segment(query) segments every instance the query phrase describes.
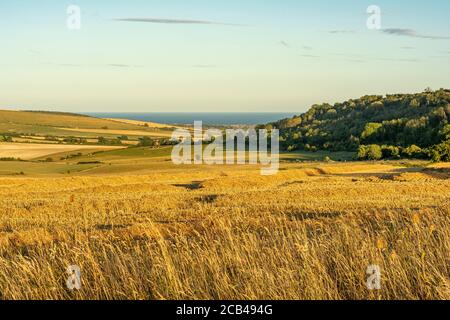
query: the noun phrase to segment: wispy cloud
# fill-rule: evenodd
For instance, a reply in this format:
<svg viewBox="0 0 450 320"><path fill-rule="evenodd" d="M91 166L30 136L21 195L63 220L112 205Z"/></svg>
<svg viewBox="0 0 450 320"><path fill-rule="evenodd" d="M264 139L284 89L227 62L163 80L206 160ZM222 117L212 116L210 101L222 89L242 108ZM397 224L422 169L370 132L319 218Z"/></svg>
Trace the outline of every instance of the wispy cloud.
<svg viewBox="0 0 450 320"><path fill-rule="evenodd" d="M41 55L41 52L33 49L29 49L28 51L31 55L35 55L36 56Z"/></svg>
<svg viewBox="0 0 450 320"><path fill-rule="evenodd" d="M83 65L79 64L75 64L63 63L59 63L61 64L56 64L57 66L64 67L83 67Z"/></svg>
<svg viewBox="0 0 450 320"><path fill-rule="evenodd" d="M144 66L133 65L123 64L112 63L110 64L95 65L91 65L64 63L60 63L55 65L62 67L69 67L82 68L86 67L90 68L95 67L101 67L120 68L140 68Z"/></svg>
<svg viewBox="0 0 450 320"><path fill-rule="evenodd" d="M318 55L304 54L300 54L301 57L310 58L319 58L319 57Z"/></svg>
<svg viewBox="0 0 450 320"><path fill-rule="evenodd" d="M401 49L406 50L413 50L417 48L410 46L409 46L402 46Z"/></svg>
<svg viewBox="0 0 450 320"><path fill-rule="evenodd" d="M325 32L327 32L331 34L353 34L357 32L354 30L328 30Z"/></svg>
<svg viewBox="0 0 450 320"><path fill-rule="evenodd" d="M279 41L278 44L286 48L290 48L291 46L290 44L285 41Z"/></svg>
<svg viewBox="0 0 450 320"><path fill-rule="evenodd" d="M279 41L278 44L286 48L295 48L298 46L292 45L292 44L285 41ZM309 51L314 49L310 46L306 45L301 45L300 48L302 50L304 50Z"/></svg>
<svg viewBox="0 0 450 320"><path fill-rule="evenodd" d="M398 62L407 62L414 63L422 61L418 59L417 59L399 58L377 58L373 60L379 61L383 61Z"/></svg>
<svg viewBox="0 0 450 320"><path fill-rule="evenodd" d="M106 65L107 67L120 68L142 68L143 66L132 65L130 64L113 63L112 63L110 63Z"/></svg>
<svg viewBox="0 0 450 320"><path fill-rule="evenodd" d="M199 64L198 65L194 65L191 67L195 68L204 69L212 68L216 68L218 66L213 65Z"/></svg>
<svg viewBox="0 0 450 320"><path fill-rule="evenodd" d="M109 64L106 66L121 68L130 68L134 66L123 64Z"/></svg>
<svg viewBox="0 0 450 320"><path fill-rule="evenodd" d="M360 54L338 53L332 53L333 57L334 56L340 57L339 61L340 60L348 62L359 63L368 63L376 61L395 62L405 62L414 63L421 62L421 60L413 58L398 58L382 57L378 57L368 56Z"/></svg>
<svg viewBox="0 0 450 320"><path fill-rule="evenodd" d="M366 60L358 59L348 59L345 61L355 63L364 63L368 62Z"/></svg>
<svg viewBox="0 0 450 320"><path fill-rule="evenodd" d="M395 28L389 28L381 30L383 33L393 35L410 37L428 39L436 40L443 39L450 39L449 37L441 36L428 35L424 35L419 33L415 30L411 29Z"/></svg>
<svg viewBox="0 0 450 320"><path fill-rule="evenodd" d="M149 17L145 18L131 17L126 18L120 18L112 19L116 21L129 22L151 23L158 24L180 24L203 25L213 25L234 26L242 26L244 25L219 22L204 20L177 19L171 19L151 18Z"/></svg>

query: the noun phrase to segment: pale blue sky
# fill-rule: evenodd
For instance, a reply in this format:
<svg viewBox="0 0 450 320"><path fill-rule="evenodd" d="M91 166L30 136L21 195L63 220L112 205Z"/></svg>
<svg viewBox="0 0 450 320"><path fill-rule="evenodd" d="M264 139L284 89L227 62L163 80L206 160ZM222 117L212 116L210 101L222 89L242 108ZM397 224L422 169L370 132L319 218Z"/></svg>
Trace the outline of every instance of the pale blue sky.
<svg viewBox="0 0 450 320"><path fill-rule="evenodd" d="M237 112L303 112L313 103L335 102L364 95L420 91L429 86L433 88L450 87L450 1L402 1L320 0L316 1L286 0L127 0L104 1L100 0L24 0L10 1L0 0L0 108L40 109L79 112ZM66 7L72 3L82 9L81 31L71 31L66 28ZM367 7L374 4L382 8L382 30L376 31L366 29ZM118 21L118 19L140 18L147 22ZM156 19L165 19L165 23L156 23Z"/></svg>

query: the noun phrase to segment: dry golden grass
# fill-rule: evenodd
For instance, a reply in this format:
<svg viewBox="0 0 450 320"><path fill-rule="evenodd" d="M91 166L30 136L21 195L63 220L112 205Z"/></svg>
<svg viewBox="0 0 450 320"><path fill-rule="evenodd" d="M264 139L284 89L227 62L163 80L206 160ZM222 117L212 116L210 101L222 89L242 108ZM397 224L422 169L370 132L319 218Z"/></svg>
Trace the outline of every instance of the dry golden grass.
<svg viewBox="0 0 450 320"><path fill-rule="evenodd" d="M70 114L47 112L35 112L6 110L0 110L0 124L5 124L10 127L14 125L31 125L55 127L88 128L94 129L106 126L111 129L122 130L138 130L140 126L108 120L74 114Z"/></svg>
<svg viewBox="0 0 450 320"><path fill-rule="evenodd" d="M288 165L276 176L262 177L256 168L228 169L224 167L179 171L175 174L169 170L145 176L107 176L60 178L56 179L0 178L0 298L5 299L450 299L450 204L449 197L450 183L448 171L440 169L423 171L419 177L408 175L407 179L397 179L404 173L400 167L376 165L348 164L311 167ZM67 265L80 265L82 272L82 289L71 293L65 286ZM373 264L380 265L382 273L382 288L378 291L369 291L366 286L366 268Z"/></svg>

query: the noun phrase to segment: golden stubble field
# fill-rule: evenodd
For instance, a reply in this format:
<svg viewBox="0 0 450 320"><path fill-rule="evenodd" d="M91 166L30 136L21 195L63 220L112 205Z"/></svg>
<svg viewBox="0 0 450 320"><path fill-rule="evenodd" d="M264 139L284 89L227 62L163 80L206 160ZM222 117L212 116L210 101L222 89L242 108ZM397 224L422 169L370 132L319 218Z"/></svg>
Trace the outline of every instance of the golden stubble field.
<svg viewBox="0 0 450 320"><path fill-rule="evenodd" d="M54 144L45 144L31 143L27 144L21 143L0 143L0 158L19 158L23 160L29 160L52 155L65 152L73 152L90 151L95 152L102 151L123 149L125 147L86 145L76 145Z"/></svg>
<svg viewBox="0 0 450 320"><path fill-rule="evenodd" d="M0 299L450 299L450 184L448 166L415 172L403 167L379 164L349 164L284 165L278 176L262 177L256 168L237 167L193 168L161 171L150 175L95 176L56 178L0 178ZM81 268L81 290L72 292L66 288L67 269L72 264ZM381 270L381 290L370 291L366 285L368 265L378 265Z"/></svg>

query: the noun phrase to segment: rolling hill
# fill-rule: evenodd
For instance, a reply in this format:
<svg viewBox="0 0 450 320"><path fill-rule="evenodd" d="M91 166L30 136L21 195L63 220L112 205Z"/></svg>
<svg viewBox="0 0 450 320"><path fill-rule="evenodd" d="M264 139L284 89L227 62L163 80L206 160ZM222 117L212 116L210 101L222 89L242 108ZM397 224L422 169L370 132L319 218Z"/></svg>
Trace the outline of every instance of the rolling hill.
<svg viewBox="0 0 450 320"><path fill-rule="evenodd" d="M114 121L96 118L83 115L54 112L23 111L18 111L0 110L0 123L4 124L5 123L15 125L38 125L42 126L80 128L92 129L106 127L111 129L124 130L128 129L132 130L143 129L140 127L132 124L128 124Z"/></svg>
<svg viewBox="0 0 450 320"><path fill-rule="evenodd" d="M59 136L74 136L93 137L102 136L111 137L129 134L131 136L147 136L164 137L169 136L167 128L160 124L153 126L149 125L145 126L138 123L115 121L111 119L103 119L82 115L57 112L33 111L22 111L0 110L0 134L14 134L35 135L46 136L44 135Z"/></svg>

